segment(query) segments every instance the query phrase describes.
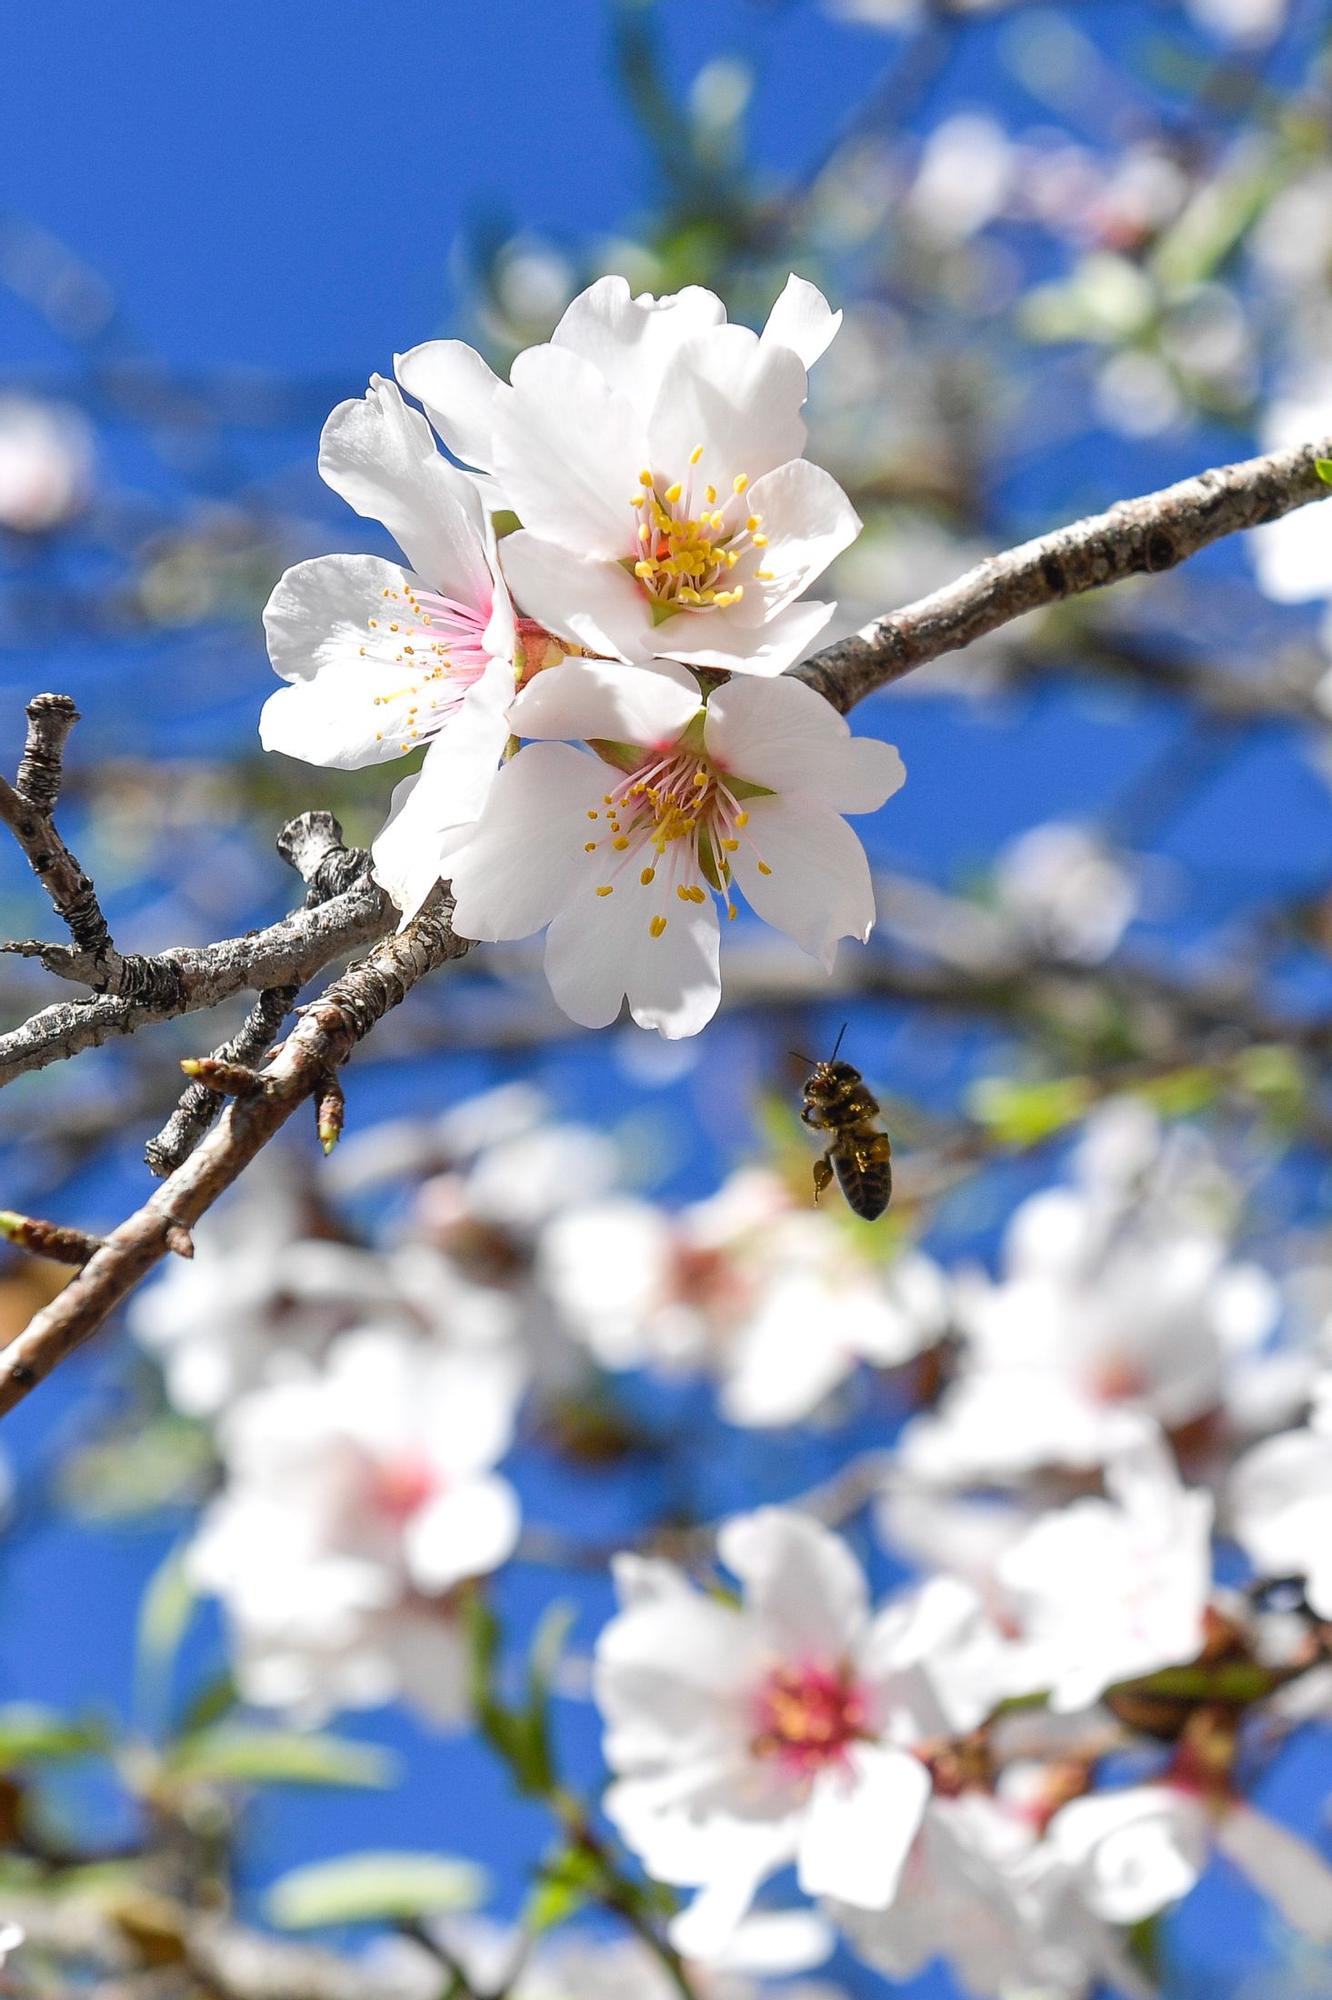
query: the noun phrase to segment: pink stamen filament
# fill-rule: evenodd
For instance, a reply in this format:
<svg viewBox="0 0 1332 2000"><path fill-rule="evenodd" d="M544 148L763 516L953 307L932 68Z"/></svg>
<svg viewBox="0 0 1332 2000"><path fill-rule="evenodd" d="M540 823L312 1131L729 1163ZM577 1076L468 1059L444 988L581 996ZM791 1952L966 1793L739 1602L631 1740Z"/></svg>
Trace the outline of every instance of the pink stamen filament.
<svg viewBox="0 0 1332 2000"><path fill-rule="evenodd" d="M756 1757L778 1761L792 1777L809 1778L829 1764L845 1764L851 1745L867 1736L868 1706L864 1691L857 1685L848 1668L807 1665L776 1668L759 1691L755 1705L755 1731L750 1748Z"/></svg>
<svg viewBox="0 0 1332 2000"><path fill-rule="evenodd" d="M381 596L381 614L367 621L371 640L359 649L363 658L370 654L379 666L393 665L405 670L406 682L372 696L375 707L396 710L407 701L403 751L433 735L456 710L468 689L483 673L490 659L482 643L490 615L489 608L468 606L442 594L414 589L406 584L401 590L386 587Z"/></svg>

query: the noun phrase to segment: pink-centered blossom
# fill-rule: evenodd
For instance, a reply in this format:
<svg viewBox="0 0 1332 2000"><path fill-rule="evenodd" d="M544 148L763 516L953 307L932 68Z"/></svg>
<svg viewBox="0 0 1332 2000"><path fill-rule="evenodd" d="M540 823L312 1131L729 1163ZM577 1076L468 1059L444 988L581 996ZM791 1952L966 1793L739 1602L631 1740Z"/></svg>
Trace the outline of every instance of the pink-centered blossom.
<svg viewBox="0 0 1332 2000"><path fill-rule="evenodd" d="M976 1724L1006 1689L1000 1651L983 1644L976 1601L964 1587L941 1579L904 1602L872 1614L863 1572L838 1537L795 1512L766 1509L729 1522L718 1539L719 1558L741 1583L740 1602L701 1594L671 1564L626 1558L617 1569L622 1606L598 1642L596 1692L607 1726L606 1753L617 1778L606 1798L607 1812L654 1878L701 1889L675 1930L680 1949L707 1958L723 1949L765 1877L793 1861L805 1893L834 1895L863 1910L890 1904L932 1786L927 1764L909 1746Z"/></svg>
<svg viewBox="0 0 1332 2000"><path fill-rule="evenodd" d="M391 818L375 844L376 876L408 915L432 890L448 845L479 813L508 737L504 713L517 687L520 657L550 649L549 637L517 622L498 564L494 533L473 482L443 458L422 415L406 404L395 384L374 376L366 396L340 405L325 423L318 459L322 476L359 514L383 522L407 558L409 568L371 555L329 555L298 564L280 578L264 614L271 664L287 685L266 701L259 724L264 748L344 770L392 761L428 744L422 771L395 791Z"/></svg>
<svg viewBox="0 0 1332 2000"><path fill-rule="evenodd" d="M590 1028L613 1022L627 994L634 1020L671 1038L694 1033L713 1016L720 996L718 905L734 917L736 893L830 969L839 937L867 938L875 916L868 862L842 813L875 811L904 781L902 763L892 746L856 737L832 707L795 680L736 679L704 700L692 674L665 663L649 670L586 660L551 668L526 687L510 711L511 727L532 741L501 771L476 830L450 861L459 935L489 941L524 937L548 926L544 963L554 997L569 1016Z"/></svg>
<svg viewBox="0 0 1332 2000"><path fill-rule="evenodd" d="M694 286L670 298L632 297L623 277L604 277L572 302L548 343L520 353L505 384L463 342L431 341L398 358L398 378L424 405L451 452L481 474L490 500L515 512L524 525L502 543L502 564L516 599L534 619L594 654L640 663L660 656L705 666L776 675L800 657L832 614L831 604L796 600L858 533L861 524L837 482L804 459L806 371L827 347L841 322L815 287L792 276L761 334L727 322L717 296Z"/></svg>

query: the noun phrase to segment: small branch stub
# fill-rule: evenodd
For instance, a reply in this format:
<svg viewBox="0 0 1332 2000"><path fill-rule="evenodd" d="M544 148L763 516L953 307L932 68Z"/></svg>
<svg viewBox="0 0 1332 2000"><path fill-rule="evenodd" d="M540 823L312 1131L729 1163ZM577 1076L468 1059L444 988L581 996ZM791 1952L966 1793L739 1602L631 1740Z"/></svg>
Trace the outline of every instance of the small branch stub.
<svg viewBox="0 0 1332 2000"><path fill-rule="evenodd" d="M186 1076L218 1095L245 1098L258 1094L266 1088L266 1080L260 1073L246 1066L210 1056L196 1058L183 1058L179 1066Z"/></svg>
<svg viewBox="0 0 1332 2000"><path fill-rule="evenodd" d="M103 1245L103 1239L84 1231L9 1211L0 1211L0 1236L29 1253L65 1265L82 1268Z"/></svg>
<svg viewBox="0 0 1332 2000"><path fill-rule="evenodd" d="M342 1085L336 1073L331 1070L326 1072L316 1095L317 1130L320 1143L325 1156L330 1156L341 1136L345 1121L345 1097Z"/></svg>

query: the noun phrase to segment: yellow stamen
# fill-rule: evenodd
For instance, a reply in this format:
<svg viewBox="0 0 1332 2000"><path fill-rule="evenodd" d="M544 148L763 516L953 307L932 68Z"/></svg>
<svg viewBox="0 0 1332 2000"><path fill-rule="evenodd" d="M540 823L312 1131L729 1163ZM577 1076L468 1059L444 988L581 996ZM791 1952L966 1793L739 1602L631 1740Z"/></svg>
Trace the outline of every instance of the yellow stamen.
<svg viewBox="0 0 1332 2000"><path fill-rule="evenodd" d="M665 500L673 506L682 498L683 488L681 483L676 482L666 489Z"/></svg>
<svg viewBox="0 0 1332 2000"><path fill-rule="evenodd" d="M704 445L700 443L694 447L689 456L689 462L692 466L698 464L702 457L704 452Z"/></svg>
<svg viewBox="0 0 1332 2000"><path fill-rule="evenodd" d="M650 866L643 868L640 877L640 881L643 886L649 885L655 878L655 869Z"/></svg>
<svg viewBox="0 0 1332 2000"><path fill-rule="evenodd" d="M749 814L743 810L738 812L735 817L735 825L742 828L747 825L749 821Z"/></svg>
<svg viewBox="0 0 1332 2000"><path fill-rule="evenodd" d="M769 876L773 873L770 866L761 860L757 864L760 873L765 876Z"/></svg>
<svg viewBox="0 0 1332 2000"><path fill-rule="evenodd" d="M663 915L657 915L651 919L649 927L650 935L654 938L659 938L667 928L668 919Z"/></svg>
<svg viewBox="0 0 1332 2000"><path fill-rule="evenodd" d="M628 848L629 842L627 838L621 835L612 841L613 848L618 851L623 851Z"/></svg>
<svg viewBox="0 0 1332 2000"><path fill-rule="evenodd" d="M736 919L737 913L737 909L734 903L728 903L727 908L727 915L728 921Z"/></svg>
<svg viewBox="0 0 1332 2000"><path fill-rule="evenodd" d="M596 851L598 843L594 841L584 844L584 852L590 854Z"/></svg>
<svg viewBox="0 0 1332 2000"><path fill-rule="evenodd" d="M740 843L736 840L732 838L723 838L720 843L723 850L729 852L737 851Z"/></svg>
<svg viewBox="0 0 1332 2000"><path fill-rule="evenodd" d="M613 892L613 885L598 885L595 892L598 897L605 897L610 896Z"/></svg>
<svg viewBox="0 0 1332 2000"><path fill-rule="evenodd" d="M733 491L737 496L743 494L749 485L749 478L747 474L738 474L733 481Z"/></svg>
<svg viewBox="0 0 1332 2000"><path fill-rule="evenodd" d="M654 484L654 476L650 470L644 469L639 472L638 476L640 484L644 489L651 490Z"/></svg>

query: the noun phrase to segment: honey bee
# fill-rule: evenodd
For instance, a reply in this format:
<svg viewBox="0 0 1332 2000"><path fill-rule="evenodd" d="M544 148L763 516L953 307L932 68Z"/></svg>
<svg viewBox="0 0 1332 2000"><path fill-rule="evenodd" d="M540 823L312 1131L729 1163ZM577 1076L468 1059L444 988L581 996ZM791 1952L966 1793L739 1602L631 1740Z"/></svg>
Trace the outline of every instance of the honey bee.
<svg viewBox="0 0 1332 2000"><path fill-rule="evenodd" d="M864 1083L860 1072L847 1062L836 1059L845 1030L844 1022L831 1057L825 1062L802 1056L814 1066L805 1084L801 1118L808 1126L834 1134L823 1155L813 1163L815 1203L835 1175L851 1211L865 1220L875 1220L887 1209L892 1193L891 1148L887 1134L873 1122L879 1114L879 1105Z"/></svg>

